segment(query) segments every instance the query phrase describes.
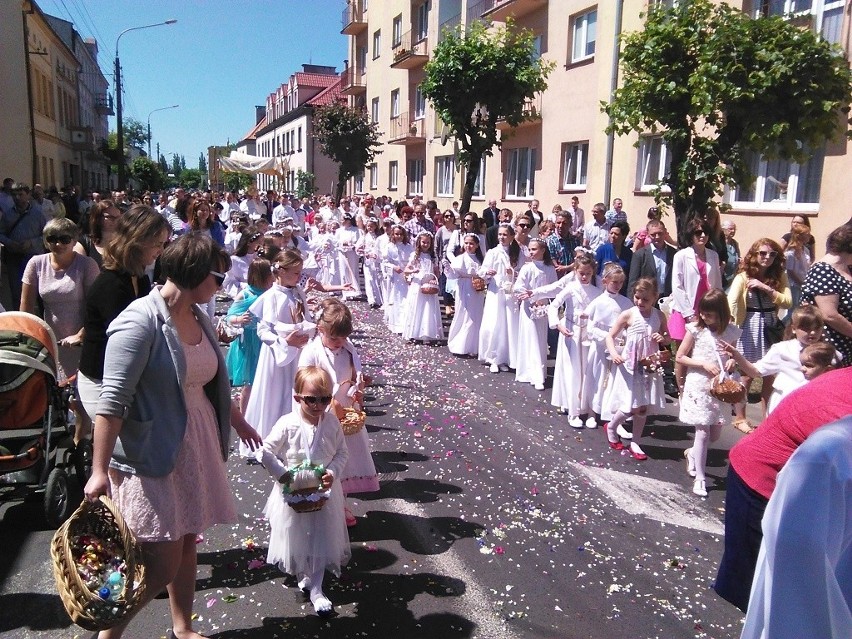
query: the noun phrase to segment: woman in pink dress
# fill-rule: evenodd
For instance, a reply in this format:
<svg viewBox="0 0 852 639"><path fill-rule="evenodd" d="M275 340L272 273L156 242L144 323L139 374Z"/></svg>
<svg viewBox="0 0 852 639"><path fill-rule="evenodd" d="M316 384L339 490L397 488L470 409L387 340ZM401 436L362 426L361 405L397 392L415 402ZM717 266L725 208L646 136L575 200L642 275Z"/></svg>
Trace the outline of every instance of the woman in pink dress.
<svg viewBox="0 0 852 639"><path fill-rule="evenodd" d="M160 265L167 284L153 288L150 294L131 303L109 326L102 388L97 410L92 475L84 490L88 500L110 493L143 549L147 586L142 606L167 589L172 613L172 627L167 636L182 639L201 639L192 628L192 610L196 577L196 536L214 524L236 522L236 510L225 469L232 426L243 442L254 448L261 440L231 400L228 374L215 332L202 306L221 284L229 262L227 254L209 236L191 232L171 244L162 254ZM121 637L130 619L99 634L100 639Z"/></svg>

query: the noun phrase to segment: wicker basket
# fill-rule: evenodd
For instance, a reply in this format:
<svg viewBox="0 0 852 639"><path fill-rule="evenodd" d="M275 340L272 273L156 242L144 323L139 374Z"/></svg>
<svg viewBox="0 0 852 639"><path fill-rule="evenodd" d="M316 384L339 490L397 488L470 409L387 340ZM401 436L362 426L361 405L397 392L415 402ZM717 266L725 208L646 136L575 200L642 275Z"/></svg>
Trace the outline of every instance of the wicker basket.
<svg viewBox="0 0 852 639"><path fill-rule="evenodd" d="M57 589L66 611L74 623L87 630L104 630L113 627L135 612L145 592L145 571L139 546L111 499L103 495L98 502L84 501L71 517L58 529L51 542L51 553ZM107 543L116 544L122 551L126 571L124 588L117 600L104 599L89 588L78 571L72 548L73 539L81 535L89 535Z"/></svg>
<svg viewBox="0 0 852 639"><path fill-rule="evenodd" d="M285 494L284 498L289 506L299 513L306 513L320 511L328 500L328 492L317 489L305 489L303 490L295 491Z"/></svg>
<svg viewBox="0 0 852 639"><path fill-rule="evenodd" d="M710 395L723 403L736 404L745 400L746 394L746 390L743 384L727 375L723 373L713 378L711 384Z"/></svg>
<svg viewBox="0 0 852 639"><path fill-rule="evenodd" d="M479 292L485 291L487 287L487 283L485 279L477 275L472 277L471 282L472 287L474 291Z"/></svg>
<svg viewBox="0 0 852 639"><path fill-rule="evenodd" d="M364 427L366 420L366 413L356 408L342 408L342 416L338 415L344 435L348 436L356 434Z"/></svg>
<svg viewBox="0 0 852 639"><path fill-rule="evenodd" d="M425 275L420 284L420 292L427 295L436 295L439 291L439 282L437 277L432 273L430 273Z"/></svg>

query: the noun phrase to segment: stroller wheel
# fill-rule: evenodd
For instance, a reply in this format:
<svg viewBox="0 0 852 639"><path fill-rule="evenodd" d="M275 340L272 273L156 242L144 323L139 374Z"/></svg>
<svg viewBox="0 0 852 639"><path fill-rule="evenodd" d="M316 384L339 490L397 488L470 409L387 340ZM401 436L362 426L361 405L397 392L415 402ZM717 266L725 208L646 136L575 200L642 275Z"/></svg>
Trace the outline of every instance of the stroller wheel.
<svg viewBox="0 0 852 639"><path fill-rule="evenodd" d="M46 485L44 499L44 506L46 519L49 526L57 528L69 518L74 509L70 495L69 479L67 474L62 468L55 468L50 472Z"/></svg>
<svg viewBox="0 0 852 639"><path fill-rule="evenodd" d="M91 475L92 463L92 440L83 438L75 447L71 458L77 479L80 485L84 486Z"/></svg>

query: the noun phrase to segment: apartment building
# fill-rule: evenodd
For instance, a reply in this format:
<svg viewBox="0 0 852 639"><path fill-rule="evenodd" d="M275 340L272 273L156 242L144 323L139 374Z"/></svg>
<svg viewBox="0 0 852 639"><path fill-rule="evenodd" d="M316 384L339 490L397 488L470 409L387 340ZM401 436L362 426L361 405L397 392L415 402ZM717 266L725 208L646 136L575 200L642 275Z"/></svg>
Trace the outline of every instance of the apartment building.
<svg viewBox="0 0 852 639"><path fill-rule="evenodd" d="M660 136L607 136L604 132L608 122L599 105L608 99L618 80L618 34L642 29L641 13L647 10L649 0L348 0L342 14L342 33L349 37L349 64L343 72L343 92L354 106L365 108L382 132L383 152L350 189L407 198L417 195L437 199L442 209L460 198L464 177L457 163L454 141L443 139L441 123L420 91L426 65L445 28L481 20L502 23L509 17L534 33L537 51L545 59L556 62L546 90L526 106L535 117L514 130L502 129L502 148L484 160L471 209L482 209L490 198L517 212L526 209L531 198L539 199L542 210L549 211L555 203L567 208L573 195L587 212L595 202L622 198L632 226L644 225L647 209L654 204L651 190L667 168L667 153ZM847 142L828 144L805 165L753 158L757 180L750 189L733 189L724 196L733 209L725 216L737 221L740 238L746 243L768 232L774 238L787 230L792 213L810 214L819 247L829 231L850 218L846 194L852 171ZM848 52L850 36L849 0L736 0L732 3L752 15L798 14L799 20Z"/></svg>
<svg viewBox="0 0 852 639"><path fill-rule="evenodd" d="M296 190L298 170L313 174L315 187L324 193L332 191L337 179L337 167L330 159L323 155L313 133L313 113L315 108L341 100L341 78L334 67L309 64L304 64L301 71L294 73L268 96L262 113L258 111L256 124L237 145L237 149L250 154L268 158L284 156L290 168L283 178L261 174L256 176L256 185L260 190L274 189L291 193Z"/></svg>
<svg viewBox="0 0 852 639"><path fill-rule="evenodd" d="M107 186L108 159L100 152L100 144L107 139L107 115L112 114L111 101L107 93L108 84L97 62L97 42L82 38L72 23L44 13L34 1L0 3L0 50L4 71L0 83L4 105L4 117L0 119L0 174L26 182L62 187L73 183L89 190Z"/></svg>

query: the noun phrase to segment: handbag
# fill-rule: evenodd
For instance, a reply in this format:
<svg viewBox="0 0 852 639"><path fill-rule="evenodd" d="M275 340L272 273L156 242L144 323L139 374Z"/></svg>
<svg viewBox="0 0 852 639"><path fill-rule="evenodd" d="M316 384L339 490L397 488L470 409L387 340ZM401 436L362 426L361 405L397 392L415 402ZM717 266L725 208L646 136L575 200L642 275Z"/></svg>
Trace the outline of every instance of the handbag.
<svg viewBox="0 0 852 639"><path fill-rule="evenodd" d="M763 294L759 292L757 296L761 314L768 311L773 313L771 323L764 321L763 330L764 341L767 347L774 345L784 339L785 326L777 316L777 308L773 305L770 309L763 306Z"/></svg>
<svg viewBox="0 0 852 639"><path fill-rule="evenodd" d="M740 403L745 400L746 394L745 386L725 371L720 357L718 351L716 351L716 356L720 369L720 373L711 380L710 395L720 401L729 404L735 404Z"/></svg>

